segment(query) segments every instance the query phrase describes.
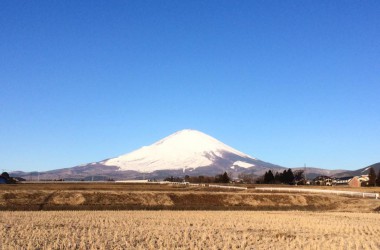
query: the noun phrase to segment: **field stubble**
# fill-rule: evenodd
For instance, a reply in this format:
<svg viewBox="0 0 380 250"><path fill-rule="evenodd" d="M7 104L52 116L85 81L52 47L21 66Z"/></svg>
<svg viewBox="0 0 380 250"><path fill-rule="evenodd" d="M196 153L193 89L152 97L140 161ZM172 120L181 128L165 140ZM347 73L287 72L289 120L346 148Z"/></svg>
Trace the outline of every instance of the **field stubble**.
<svg viewBox="0 0 380 250"><path fill-rule="evenodd" d="M148 184L144 185L138 184L114 184L110 183L96 184L61 183L63 184L34 184L4 185L0 193L0 210L18 211L33 210L140 210L144 209L151 210L293 210L316 211L332 211L371 212L380 210L380 204L379 200L324 194L296 193L288 192L258 192L254 189L243 190L230 190L202 187L191 187L170 185Z"/></svg>
<svg viewBox="0 0 380 250"><path fill-rule="evenodd" d="M376 213L309 212L295 211L282 212L248 211L60 211L10 212L1 212L0 220L1 246L5 249L380 249L380 225L379 221L380 215Z"/></svg>

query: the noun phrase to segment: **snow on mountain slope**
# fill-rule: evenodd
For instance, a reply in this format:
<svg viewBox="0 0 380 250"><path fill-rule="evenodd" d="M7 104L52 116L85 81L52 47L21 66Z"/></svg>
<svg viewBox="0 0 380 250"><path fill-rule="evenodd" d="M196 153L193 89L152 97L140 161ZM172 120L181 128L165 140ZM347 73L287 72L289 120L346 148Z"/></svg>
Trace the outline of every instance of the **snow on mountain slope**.
<svg viewBox="0 0 380 250"><path fill-rule="evenodd" d="M200 167L208 166L214 163L215 159L222 158L225 153L233 154L242 158L249 158L254 161L255 159L245 154L226 145L212 137L201 132L187 129L175 133L155 143L150 146L146 146L127 154L101 162L101 164L108 166L116 166L120 168L120 170L131 170L150 173L159 170L176 170L181 169L184 171L187 169L194 169ZM248 167L248 165L253 166L253 164L239 162L238 166Z"/></svg>
<svg viewBox="0 0 380 250"><path fill-rule="evenodd" d="M233 166L238 166L244 168L248 168L256 166L254 164L241 161L237 161L233 163Z"/></svg>

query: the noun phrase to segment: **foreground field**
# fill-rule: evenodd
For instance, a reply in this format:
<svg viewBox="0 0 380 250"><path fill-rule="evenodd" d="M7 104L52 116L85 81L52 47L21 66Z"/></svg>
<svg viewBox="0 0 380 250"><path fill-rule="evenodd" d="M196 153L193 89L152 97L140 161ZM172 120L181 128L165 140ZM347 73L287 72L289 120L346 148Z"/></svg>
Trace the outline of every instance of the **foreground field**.
<svg viewBox="0 0 380 250"><path fill-rule="evenodd" d="M5 249L380 249L380 243L380 214L374 213L316 213L295 211L289 212L219 211L75 211L39 211L37 212L0 212L0 245Z"/></svg>

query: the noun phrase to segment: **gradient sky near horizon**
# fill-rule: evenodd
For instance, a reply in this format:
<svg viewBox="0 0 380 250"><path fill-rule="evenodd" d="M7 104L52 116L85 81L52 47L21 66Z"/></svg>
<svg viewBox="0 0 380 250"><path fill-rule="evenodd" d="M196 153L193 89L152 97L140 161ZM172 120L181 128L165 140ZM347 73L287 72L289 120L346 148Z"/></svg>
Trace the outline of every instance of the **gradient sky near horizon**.
<svg viewBox="0 0 380 250"><path fill-rule="evenodd" d="M0 5L0 170L42 171L73 166L117 156L150 144L176 131L189 128L202 131L243 152L262 160L287 167L309 166L331 169L357 169L380 161L380 1L325 1L294 0L282 1L143 1L21 1L4 0Z"/></svg>

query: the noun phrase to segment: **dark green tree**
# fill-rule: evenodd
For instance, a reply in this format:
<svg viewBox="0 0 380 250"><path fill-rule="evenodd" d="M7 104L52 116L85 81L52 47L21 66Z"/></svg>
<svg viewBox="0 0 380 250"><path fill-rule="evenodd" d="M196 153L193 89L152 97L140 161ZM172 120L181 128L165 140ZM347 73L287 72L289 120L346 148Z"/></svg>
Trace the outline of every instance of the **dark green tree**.
<svg viewBox="0 0 380 250"><path fill-rule="evenodd" d="M369 173L368 175L369 179L368 184L370 186L375 186L376 182L376 174L374 168L370 167L369 169Z"/></svg>
<svg viewBox="0 0 380 250"><path fill-rule="evenodd" d="M227 173L228 172L224 172L223 176L222 174L221 182L224 183L229 183L230 182L230 178Z"/></svg>
<svg viewBox="0 0 380 250"><path fill-rule="evenodd" d="M3 172L1 175L3 178L8 179L10 178L10 176L7 172Z"/></svg>
<svg viewBox="0 0 380 250"><path fill-rule="evenodd" d="M276 172L274 176L274 181L276 184L281 183L281 173Z"/></svg>
<svg viewBox="0 0 380 250"><path fill-rule="evenodd" d="M264 178L264 183L269 184L273 184L275 179L273 174L271 170L269 170L269 171L265 173Z"/></svg>
<svg viewBox="0 0 380 250"><path fill-rule="evenodd" d="M280 177L279 178L281 183L286 183L287 181L287 170L284 170L281 174L280 172Z"/></svg>
<svg viewBox="0 0 380 250"><path fill-rule="evenodd" d="M285 169L281 177L281 182L285 184L294 184L295 178L292 170L290 169L286 170Z"/></svg>
<svg viewBox="0 0 380 250"><path fill-rule="evenodd" d="M266 171L263 177L263 183L266 184L267 184L268 180L268 172Z"/></svg>
<svg viewBox="0 0 380 250"><path fill-rule="evenodd" d="M292 170L290 169L288 169L288 184L294 184L295 180L295 177Z"/></svg>
<svg viewBox="0 0 380 250"><path fill-rule="evenodd" d="M227 173L228 172L224 172L223 174L215 176L215 182L218 183L228 183L230 182L230 178Z"/></svg>
<svg viewBox="0 0 380 250"><path fill-rule="evenodd" d="M380 187L380 168L379 170L376 181L376 186Z"/></svg>

